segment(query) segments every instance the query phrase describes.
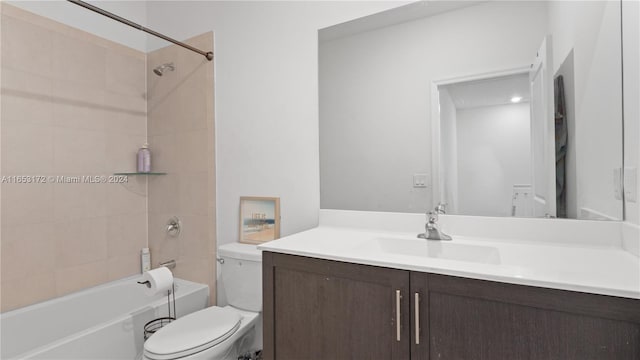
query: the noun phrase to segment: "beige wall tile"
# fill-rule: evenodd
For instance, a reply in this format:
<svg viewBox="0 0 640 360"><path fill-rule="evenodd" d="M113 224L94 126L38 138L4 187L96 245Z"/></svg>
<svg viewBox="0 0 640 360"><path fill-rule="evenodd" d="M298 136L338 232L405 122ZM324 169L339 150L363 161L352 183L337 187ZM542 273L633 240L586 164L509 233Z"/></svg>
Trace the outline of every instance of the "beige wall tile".
<svg viewBox="0 0 640 360"><path fill-rule="evenodd" d="M146 139L147 128L146 114L133 114L125 112L111 112L105 122L105 129L108 133L132 135L137 135Z"/></svg>
<svg viewBox="0 0 640 360"><path fill-rule="evenodd" d="M52 79L52 103L64 104L80 108L88 108L98 110L107 110L106 92L105 88L94 84L77 83L66 79Z"/></svg>
<svg viewBox="0 0 640 360"><path fill-rule="evenodd" d="M127 176L127 183L117 184L106 184L106 200L107 214L112 215L119 215L145 213L147 212L147 181L145 176Z"/></svg>
<svg viewBox="0 0 640 360"><path fill-rule="evenodd" d="M106 203L107 197L107 188L114 184L77 183L53 184L54 192L54 222L63 222L75 219L98 217L107 216L107 207Z"/></svg>
<svg viewBox="0 0 640 360"><path fill-rule="evenodd" d="M209 134L205 131L192 131L176 134L178 147L177 156L179 156L180 161L178 163L177 170L181 172L196 172L207 171L209 164L210 157L207 151L207 144L209 140Z"/></svg>
<svg viewBox="0 0 640 360"><path fill-rule="evenodd" d="M148 195L148 209L149 213L171 214L178 215L179 207L179 183L181 176L175 173L169 173L164 176L150 177L148 181L149 190Z"/></svg>
<svg viewBox="0 0 640 360"><path fill-rule="evenodd" d="M151 246L153 264L172 259L178 260L177 276L209 284L215 300L215 199L211 189L214 183L213 152L213 99L212 64L189 52L172 46L157 51L145 58L143 54L49 20L16 9L9 21L2 20L3 63L2 72L2 171L48 171L55 175L104 175L135 169L135 153L149 134L154 170L170 172L167 176L130 178L128 184L2 184L2 242L1 249L3 278L1 285L3 310L29 304L139 272L139 254L141 247ZM172 238L165 233L166 222L174 214L182 218L185 225L181 238ZM152 73L153 67L167 62L175 62L177 69L160 77ZM212 34L207 34L189 40L201 47L211 48ZM23 60L37 48L40 53L45 46L52 48L46 55ZM14 151L35 142L41 147L18 154ZM48 37L47 45L36 43ZM19 35L13 36L6 42L11 31ZM32 37L32 41L13 41Z"/></svg>
<svg viewBox="0 0 640 360"><path fill-rule="evenodd" d="M135 152L146 141L146 56L142 53L16 8L3 4L2 31L2 78L0 84L2 94L0 151L2 175L54 175L74 176L107 175L118 172L135 170ZM131 177L126 184L73 183L69 184L2 184L2 222L0 251L2 276L1 293L2 311L34 303L139 272L139 250L147 245L147 176Z"/></svg>
<svg viewBox="0 0 640 360"><path fill-rule="evenodd" d="M3 1L1 5L3 14L24 22L47 29L49 31L66 35L70 37L92 42L97 45L103 46L107 49L131 56L134 56L144 60L147 55L142 52L115 42L78 29L45 17L37 15L26 10L8 4Z"/></svg>
<svg viewBox="0 0 640 360"><path fill-rule="evenodd" d="M109 113L108 108L105 104L105 91L97 87L79 84L64 80L54 80L52 86L52 105L53 121L56 126L65 127L70 129L104 131L109 117Z"/></svg>
<svg viewBox="0 0 640 360"><path fill-rule="evenodd" d="M107 253L109 259L134 254L138 257L142 248L147 246L147 214L145 212L137 214L133 214L124 216L112 216L107 219L108 224L108 228L107 232L108 236L107 242L108 246Z"/></svg>
<svg viewBox="0 0 640 360"><path fill-rule="evenodd" d="M196 216L184 215L182 218L183 228L180 235L180 251L181 259L185 257L196 257L211 253L210 238L208 230L208 220L207 216Z"/></svg>
<svg viewBox="0 0 640 360"><path fill-rule="evenodd" d="M2 66L2 80L0 86L1 87L3 96L6 94L10 95L30 98L38 100L45 100L51 98L53 87L53 79L43 76L9 68ZM3 48L3 53L5 52Z"/></svg>
<svg viewBox="0 0 640 360"><path fill-rule="evenodd" d="M154 158L157 164L170 173L167 179L149 181L149 241L154 265L163 260L174 259L178 262L174 274L181 278L209 284L212 303L215 303L215 181L213 117L213 64L198 56L192 56L189 52L172 46L150 53L148 57L148 133ZM183 229L177 241L164 233L165 221L172 215L176 215L183 221ZM159 78L150 73L154 66L171 60L176 62L176 71ZM212 48L212 34L208 33L189 40L204 48ZM167 194L168 189L177 192L177 196Z"/></svg>
<svg viewBox="0 0 640 360"><path fill-rule="evenodd" d="M215 266L211 258L205 254L201 257L181 257L177 262L176 268L173 271L175 276L181 278L196 282L207 284L211 284L214 273L213 267Z"/></svg>
<svg viewBox="0 0 640 360"><path fill-rule="evenodd" d="M110 170L106 168L106 144L107 134L102 132L59 127L54 129L54 167L59 173L68 174L105 174Z"/></svg>
<svg viewBox="0 0 640 360"><path fill-rule="evenodd" d="M1 311L3 312L32 304L52 298L56 296L56 277L54 272L48 272L24 277L14 280L7 281L3 280L1 283L2 290L1 295Z"/></svg>
<svg viewBox="0 0 640 360"><path fill-rule="evenodd" d="M52 116L54 125L61 127L72 129L83 130L104 131L108 117L107 111L97 107L79 106L73 103L67 102L57 98L54 98L54 102L52 104Z"/></svg>
<svg viewBox="0 0 640 360"><path fill-rule="evenodd" d="M106 282L108 278L107 273L107 261L99 261L80 265L58 269L55 273L56 295L59 296L74 292L89 287L98 285Z"/></svg>
<svg viewBox="0 0 640 360"><path fill-rule="evenodd" d="M106 48L88 41L59 33L53 33L51 56L51 67L56 70L51 72L51 76L55 78L96 87L104 88L106 83L106 56L107 52Z"/></svg>
<svg viewBox="0 0 640 360"><path fill-rule="evenodd" d="M178 193L179 208L181 213L185 215L192 215L207 216L208 214L209 199L207 190L209 178L207 171L195 173L186 173L180 174L181 181L179 182Z"/></svg>
<svg viewBox="0 0 640 360"><path fill-rule="evenodd" d="M3 92L2 97L1 116L3 125L9 122L15 122L23 124L32 124L42 126L48 126L53 125L53 107L49 97L31 96L26 94L22 94L7 92Z"/></svg>
<svg viewBox="0 0 640 360"><path fill-rule="evenodd" d="M53 127L40 125L29 123L3 121L2 126L2 131L0 132L2 171L3 174L13 174L20 175L31 174L36 175L49 174L53 173Z"/></svg>
<svg viewBox="0 0 640 360"><path fill-rule="evenodd" d="M139 93L135 95L121 94L110 92L105 92L105 103L108 109L113 113L121 113L133 115L141 115L146 113L146 99L142 88Z"/></svg>
<svg viewBox="0 0 640 360"><path fill-rule="evenodd" d="M145 59L130 54L108 51L106 55L106 74L108 74L106 81L106 89L111 92L126 95L137 98L144 98L146 90L146 64Z"/></svg>
<svg viewBox="0 0 640 360"><path fill-rule="evenodd" d="M52 61L51 57L47 55L52 53L52 47L53 33L47 29L15 19L6 15L2 15L2 66L26 71L32 73L44 75L50 74L52 69Z"/></svg>
<svg viewBox="0 0 640 360"><path fill-rule="evenodd" d="M97 218L77 219L67 222L56 224L53 233L56 249L55 253L56 265L58 269L65 268L101 261L107 260L107 217Z"/></svg>
<svg viewBox="0 0 640 360"><path fill-rule="evenodd" d="M207 84L204 68L199 68L181 86L179 104L179 108L184 109L185 113L180 118L181 129L185 131L194 130L205 130L207 127L207 112L208 108L207 106L208 98L209 93L203 90Z"/></svg>
<svg viewBox="0 0 640 360"><path fill-rule="evenodd" d="M179 102L178 92L176 88L176 92L168 95L172 95L155 101L153 105L149 104L148 107L148 135L168 135L173 134L182 130L182 119L187 116L180 107ZM149 102L153 101L150 97Z"/></svg>
<svg viewBox="0 0 640 360"><path fill-rule="evenodd" d="M12 281L25 277L38 275L51 272L55 269L54 244L51 234L52 230L50 224L35 224L33 225L3 226L1 231L3 239L1 243L2 251L1 265L2 281Z"/></svg>
<svg viewBox="0 0 640 360"><path fill-rule="evenodd" d="M161 171L170 171L175 172L178 167L178 164L181 159L178 152L178 148L177 139L175 134L168 134L164 135L148 136L150 148L152 153L152 168Z"/></svg>
<svg viewBox="0 0 640 360"><path fill-rule="evenodd" d="M3 183L1 186L2 199L1 204L1 218L2 226L6 226L32 224L36 224L46 222L51 223L53 219L53 184L27 184Z"/></svg>
<svg viewBox="0 0 640 360"><path fill-rule="evenodd" d="M127 254L111 258L107 262L107 273L108 281L112 281L120 279L137 274L141 274L140 254Z"/></svg>

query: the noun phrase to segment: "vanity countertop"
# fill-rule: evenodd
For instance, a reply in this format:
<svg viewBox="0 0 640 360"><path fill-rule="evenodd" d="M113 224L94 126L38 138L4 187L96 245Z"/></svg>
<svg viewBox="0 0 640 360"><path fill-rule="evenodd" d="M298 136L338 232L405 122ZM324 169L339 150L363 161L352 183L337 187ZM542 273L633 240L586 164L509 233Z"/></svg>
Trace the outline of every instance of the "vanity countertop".
<svg viewBox="0 0 640 360"><path fill-rule="evenodd" d="M272 252L305 256L361 264L518 284L640 299L640 258L616 246L585 243L560 243L461 236L454 236L452 241L429 241L416 238L416 233L409 233L328 226L321 226L260 245L259 249Z"/></svg>

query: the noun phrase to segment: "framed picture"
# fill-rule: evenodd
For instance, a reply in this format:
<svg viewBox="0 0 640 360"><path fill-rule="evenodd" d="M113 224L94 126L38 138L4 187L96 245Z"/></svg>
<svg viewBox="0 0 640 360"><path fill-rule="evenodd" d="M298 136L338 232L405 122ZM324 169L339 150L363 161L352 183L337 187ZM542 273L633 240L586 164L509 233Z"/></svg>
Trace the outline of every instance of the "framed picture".
<svg viewBox="0 0 640 360"><path fill-rule="evenodd" d="M240 243L258 244L280 238L280 209L279 198L275 197L240 197Z"/></svg>

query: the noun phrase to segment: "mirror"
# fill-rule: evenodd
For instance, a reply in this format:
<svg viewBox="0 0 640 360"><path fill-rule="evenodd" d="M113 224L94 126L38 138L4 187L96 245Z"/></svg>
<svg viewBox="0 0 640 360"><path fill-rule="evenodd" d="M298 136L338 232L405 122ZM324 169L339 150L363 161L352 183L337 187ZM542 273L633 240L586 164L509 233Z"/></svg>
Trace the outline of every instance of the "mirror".
<svg viewBox="0 0 640 360"><path fill-rule="evenodd" d="M319 30L320 165L321 209L334 209L417 213L432 210L438 203L445 203L449 214L493 216L546 217L600 220L623 220L622 186L619 175L622 167L622 71L620 2L604 1L485 1L459 2L433 1L412 4Z"/></svg>

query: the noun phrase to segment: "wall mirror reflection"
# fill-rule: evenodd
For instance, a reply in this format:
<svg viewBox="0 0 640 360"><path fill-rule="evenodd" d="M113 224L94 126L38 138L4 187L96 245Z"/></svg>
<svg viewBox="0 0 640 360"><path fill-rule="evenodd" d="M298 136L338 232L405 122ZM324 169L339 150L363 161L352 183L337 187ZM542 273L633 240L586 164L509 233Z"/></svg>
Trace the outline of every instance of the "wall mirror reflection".
<svg viewBox="0 0 640 360"><path fill-rule="evenodd" d="M623 220L621 174L622 163L622 78L620 1L413 2L412 4L320 30L319 35L320 154L321 208L419 213L445 202L448 214L606 220Z"/></svg>
<svg viewBox="0 0 640 360"><path fill-rule="evenodd" d="M434 124L435 132L439 128L439 146L434 147L434 153L439 151L439 165L440 201L447 204L448 212L466 215L505 216L533 216L532 157L535 151L532 147L532 125L539 122L531 121L531 105L529 74L520 72L512 75L491 76L476 80L456 81L438 86L438 96L439 124Z"/></svg>

